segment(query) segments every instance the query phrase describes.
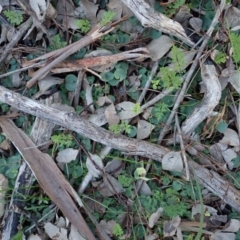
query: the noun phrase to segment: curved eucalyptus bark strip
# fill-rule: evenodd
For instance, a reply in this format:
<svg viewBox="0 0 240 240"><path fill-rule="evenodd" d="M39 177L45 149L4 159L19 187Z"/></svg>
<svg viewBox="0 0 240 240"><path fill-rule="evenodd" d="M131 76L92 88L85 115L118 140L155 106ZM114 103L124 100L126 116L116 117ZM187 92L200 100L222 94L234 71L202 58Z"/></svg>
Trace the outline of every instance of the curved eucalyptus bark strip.
<svg viewBox="0 0 240 240"><path fill-rule="evenodd" d="M184 28L177 22L170 19L164 15L160 13L155 11L152 7L143 0L122 0L123 3L130 9L131 9L134 14L139 20L144 27L150 27L171 35L176 37L183 41L185 43L190 46L194 46L194 44L186 34Z"/></svg>
<svg viewBox="0 0 240 240"><path fill-rule="evenodd" d="M67 128L93 140L109 146L132 155L138 155L153 159L157 161L161 162L163 156L170 151L169 149L158 145L149 143L144 141L140 141L123 136L119 134L114 134L109 131L94 125L86 120L73 113L67 113L39 103L35 101L22 96L1 86L0 87L0 101L8 104L20 110ZM240 212L240 192L229 183L216 173L201 166L193 161L190 160L188 164L191 172L200 182L205 187L216 194L228 204Z"/></svg>
<svg viewBox="0 0 240 240"><path fill-rule="evenodd" d="M206 92L203 98L201 103L196 107L190 116L183 122L182 127L182 134L186 136L190 136L196 127L207 118L207 117L212 116L214 108L219 104L219 101L221 97L221 88L215 67L212 63L204 63L201 67L201 74L203 82L204 83L206 88Z"/></svg>
<svg viewBox="0 0 240 240"><path fill-rule="evenodd" d="M36 101L32 100L12 91L0 86L0 101L8 104L22 111L49 121L53 123L64 127L70 130L77 132L83 136L91 139L95 141L103 144L112 148L128 152L132 154L137 154L148 158L152 158L156 160L161 161L162 157L170 150L162 146L149 143L145 141L140 141L136 139L132 139L124 136L120 134L116 134L103 128L97 126L73 112L64 112L49 106L46 106Z"/></svg>

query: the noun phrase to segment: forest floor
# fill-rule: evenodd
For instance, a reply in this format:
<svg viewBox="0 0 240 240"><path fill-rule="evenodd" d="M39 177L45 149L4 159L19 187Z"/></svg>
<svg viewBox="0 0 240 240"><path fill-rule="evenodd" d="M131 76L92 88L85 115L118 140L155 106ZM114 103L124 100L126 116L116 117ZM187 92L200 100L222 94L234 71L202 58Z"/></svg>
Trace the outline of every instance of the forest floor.
<svg viewBox="0 0 240 240"><path fill-rule="evenodd" d="M239 96L240 92L240 6L237 1L229 3L224 0L218 1L175 0L171 1L139 0L49 0L1 0L0 5L0 112L0 180L0 192L1 240L36 239L74 240L83 239L147 239L201 240L240 239L240 108Z"/></svg>

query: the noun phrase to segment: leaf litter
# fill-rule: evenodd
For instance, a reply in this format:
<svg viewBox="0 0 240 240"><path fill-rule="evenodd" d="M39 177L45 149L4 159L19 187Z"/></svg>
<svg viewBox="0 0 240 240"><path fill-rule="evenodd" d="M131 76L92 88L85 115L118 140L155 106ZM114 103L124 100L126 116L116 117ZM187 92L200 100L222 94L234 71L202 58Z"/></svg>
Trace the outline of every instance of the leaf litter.
<svg viewBox="0 0 240 240"><path fill-rule="evenodd" d="M51 178L49 173L49 181L39 185L48 195L38 190L33 191L35 198L18 207L24 209L36 204L41 210L28 210L42 222L44 227L35 225L35 229L41 229L50 239L158 239L169 236L173 239L192 239L200 235L206 239L238 239L240 235L239 217L240 205L232 202L227 185L237 195L239 191L240 144L239 75L239 14L238 3L225 5L225 1L218 2L208 1L200 6L192 0L190 6L184 1L157 2L151 1L150 6L139 0L123 1L68 1L60 0L50 4L40 0L24 3L6 0L0 3L1 36L0 41L3 53L0 59L0 73L10 75L0 78L1 86L38 101L59 94L62 101L50 105L61 110L67 119L73 112L100 127L99 131L89 133L101 137L101 128L109 129L108 142L114 134L122 136L119 146L129 137L135 142L143 139L154 144L160 144L168 149L161 162L143 157L149 149L119 151L72 132L73 138L61 137L70 131L56 125L51 135L56 136L54 141L47 140L40 148L42 152L36 151L36 158L44 168L48 166L41 153L52 154L51 160L54 168L60 168L65 178ZM3 128L0 139L3 186L1 197L1 213L9 211L4 203L11 200L5 193L6 189L21 185L20 177L27 173L21 172L21 163L16 160L20 154L27 162L29 157L20 143L20 135L16 135L17 140L12 137L10 129L2 119ZM51 193L50 189L55 186L51 181L67 186L72 185L71 192L81 207L81 211L89 217L81 220L86 226L93 224L98 231L82 230L74 226L74 218L68 219L68 215L75 206L72 201L69 209L64 205L59 206L56 200L61 194ZM15 115L14 124L28 134L35 120L23 113ZM37 73L71 48L78 41L83 41L83 47L77 49L42 74ZM204 43L207 31L214 30L203 50L211 53L208 58L203 54L198 58L200 44L193 46L202 38ZM204 175L209 169L218 175L223 187L226 185L225 192L217 191L210 175ZM18 109L13 109L2 101L1 106L2 116L9 118L14 111L19 113ZM52 200L59 208L50 220L43 220ZM158 12L163 17L162 26L148 20ZM37 232L18 231L28 239L39 239ZM222 18L217 18L220 29L214 28L214 17L222 10ZM27 18L32 23L28 30L20 31ZM30 216L28 221L21 223L24 229L32 227ZM3 227L1 239L8 239L7 228ZM149 15L149 19L144 19L145 9L156 11ZM209 101L216 91L220 91L216 102ZM135 5L127 5L133 1L138 2L138 9L133 10ZM186 174L190 167L191 181L187 181ZM30 84L29 78L39 75L39 78ZM171 119L173 111L180 124L177 129L177 120ZM202 164L195 170L191 161ZM32 170L37 178L40 174L34 166ZM64 219L64 224L57 225L57 218ZM154 62L158 64L157 72L153 73ZM220 85L219 89L214 89L214 80ZM9 140L15 145L15 149L10 149ZM73 188L79 190L80 197L73 192ZM10 225L11 230L17 229L17 225ZM199 192L196 181L202 184ZM182 96L177 94L184 89L184 94ZM16 193L12 192L12 199L16 198ZM20 12L19 23L15 20ZM84 25L76 24L80 19ZM30 68L26 71L20 69L24 67ZM186 84L189 74L191 81ZM40 61L39 66L31 66ZM27 145L29 139L24 136ZM201 115L201 108L206 110Z"/></svg>

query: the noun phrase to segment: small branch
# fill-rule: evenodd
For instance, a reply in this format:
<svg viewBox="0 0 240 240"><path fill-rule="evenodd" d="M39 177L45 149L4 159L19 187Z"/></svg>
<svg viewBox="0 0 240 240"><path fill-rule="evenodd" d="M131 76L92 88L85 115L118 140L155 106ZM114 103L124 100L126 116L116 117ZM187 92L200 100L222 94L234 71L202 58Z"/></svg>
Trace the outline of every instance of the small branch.
<svg viewBox="0 0 240 240"><path fill-rule="evenodd" d="M32 17L30 17L27 21L22 24L20 28L17 32L13 37L11 41L6 45L2 51L0 59L0 66L2 65L5 59L9 53L12 49L18 42L23 36L23 35L30 27L32 23Z"/></svg>
<svg viewBox="0 0 240 240"><path fill-rule="evenodd" d="M186 180L189 181L190 177L189 169L186 155L184 144L182 137L182 134L179 122L178 116L176 114L175 116L175 120L177 129L179 136L180 143L181 149L181 154L184 162L186 174Z"/></svg>
<svg viewBox="0 0 240 240"><path fill-rule="evenodd" d="M51 69L63 61L68 57L73 54L77 51L86 46L97 40L99 38L112 31L118 23L126 19L126 17L122 18L116 22L115 22L108 26L102 27L99 28L90 35L87 35L78 41L70 45L65 48L63 48L67 50L58 51L59 55L51 62L43 67L37 71L34 77L33 77L27 82L26 87L29 88L33 86L38 80L43 78Z"/></svg>
<svg viewBox="0 0 240 240"><path fill-rule="evenodd" d="M159 61L155 61L157 62L154 62L151 72L145 85L143 91L142 91L140 96L139 97L137 102L139 103L143 103L142 102L151 84L153 78L157 71L158 67Z"/></svg>

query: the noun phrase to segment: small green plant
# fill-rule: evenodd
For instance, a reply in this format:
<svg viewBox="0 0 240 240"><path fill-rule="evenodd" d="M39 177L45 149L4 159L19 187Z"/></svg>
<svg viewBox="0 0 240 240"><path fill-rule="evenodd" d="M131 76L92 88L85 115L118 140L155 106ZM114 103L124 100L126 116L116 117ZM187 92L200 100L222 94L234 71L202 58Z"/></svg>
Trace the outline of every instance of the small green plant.
<svg viewBox="0 0 240 240"><path fill-rule="evenodd" d="M118 176L119 183L120 182L123 186L124 187L128 187L132 184L133 180L133 178L132 177L128 177L125 175L122 174Z"/></svg>
<svg viewBox="0 0 240 240"><path fill-rule="evenodd" d="M80 19L79 20L75 20L75 23L80 30L84 33L86 33L91 29L91 25L89 21L88 20Z"/></svg>
<svg viewBox="0 0 240 240"><path fill-rule="evenodd" d="M116 237L120 237L124 234L123 230L119 224L117 223L116 223L113 228L113 233Z"/></svg>
<svg viewBox="0 0 240 240"><path fill-rule="evenodd" d="M134 104L132 111L137 114L140 114L142 110L141 109L140 103L135 103L137 104Z"/></svg>
<svg viewBox="0 0 240 240"><path fill-rule="evenodd" d="M168 105L163 102L158 102L160 103L157 103L154 107L152 111L153 116L157 118L158 121L160 121L168 110Z"/></svg>
<svg viewBox="0 0 240 240"><path fill-rule="evenodd" d="M169 16L171 16L175 14L176 14L177 11L183 4L184 6L185 0L176 0L172 2L173 3L168 4L164 12Z"/></svg>
<svg viewBox="0 0 240 240"><path fill-rule="evenodd" d="M172 58L174 66L174 71L177 72L181 71L185 64L184 59L184 53L178 48L174 45L172 48Z"/></svg>
<svg viewBox="0 0 240 240"><path fill-rule="evenodd" d="M102 17L101 24L101 26L104 26L111 22L116 14L116 12L112 11L105 11Z"/></svg>
<svg viewBox="0 0 240 240"><path fill-rule="evenodd" d="M123 120L119 123L121 124L114 124L109 127L109 130L117 134L122 133L120 132L125 132L129 134L130 134L131 130L131 125L130 125L125 121Z"/></svg>
<svg viewBox="0 0 240 240"><path fill-rule="evenodd" d="M154 79L151 81L152 87L155 91L156 90L160 87L160 81L162 80L158 79Z"/></svg>
<svg viewBox="0 0 240 240"><path fill-rule="evenodd" d="M71 134L65 134L61 133L63 134L55 135L51 136L51 140L52 140L54 144L53 146L52 153L54 153L54 151L55 151L57 147L64 147L69 148L73 141L73 138Z"/></svg>
<svg viewBox="0 0 240 240"><path fill-rule="evenodd" d="M164 67L160 68L161 78L164 88L170 89L175 90L173 89L178 89L181 84L181 77L176 74L180 72L184 73L183 72L182 70L183 68L185 63L184 62L184 55L180 50L180 49L175 46L173 46L172 51L172 60L173 68L171 69L168 67Z"/></svg>
<svg viewBox="0 0 240 240"><path fill-rule="evenodd" d="M66 46L67 44L67 42L63 41L58 33L57 35L53 36L52 39L52 44L50 45L50 49L53 50L61 49L62 48Z"/></svg>
<svg viewBox="0 0 240 240"><path fill-rule="evenodd" d="M236 63L238 63L240 60L240 37L239 35L234 33L230 33L229 36L230 40L233 50L233 58Z"/></svg>
<svg viewBox="0 0 240 240"><path fill-rule="evenodd" d="M225 63L227 59L225 54L223 52L219 52L215 58L214 61L218 64Z"/></svg>
<svg viewBox="0 0 240 240"><path fill-rule="evenodd" d="M3 13L4 13L4 14L7 18L10 23L14 25L16 24L17 25L21 24L23 21L23 16L22 12L18 11L5 10Z"/></svg>
<svg viewBox="0 0 240 240"><path fill-rule="evenodd" d="M171 89L178 89L181 84L181 78L178 76L177 76L175 71L170 69L167 67L162 67L160 70L161 74L161 78L163 83L164 88Z"/></svg>
<svg viewBox="0 0 240 240"><path fill-rule="evenodd" d="M170 205L165 206L164 208L164 212L170 219L179 215L180 216L181 216L185 215L188 211L187 205L183 202L178 202L180 203L174 203L174 204L170 206Z"/></svg>

